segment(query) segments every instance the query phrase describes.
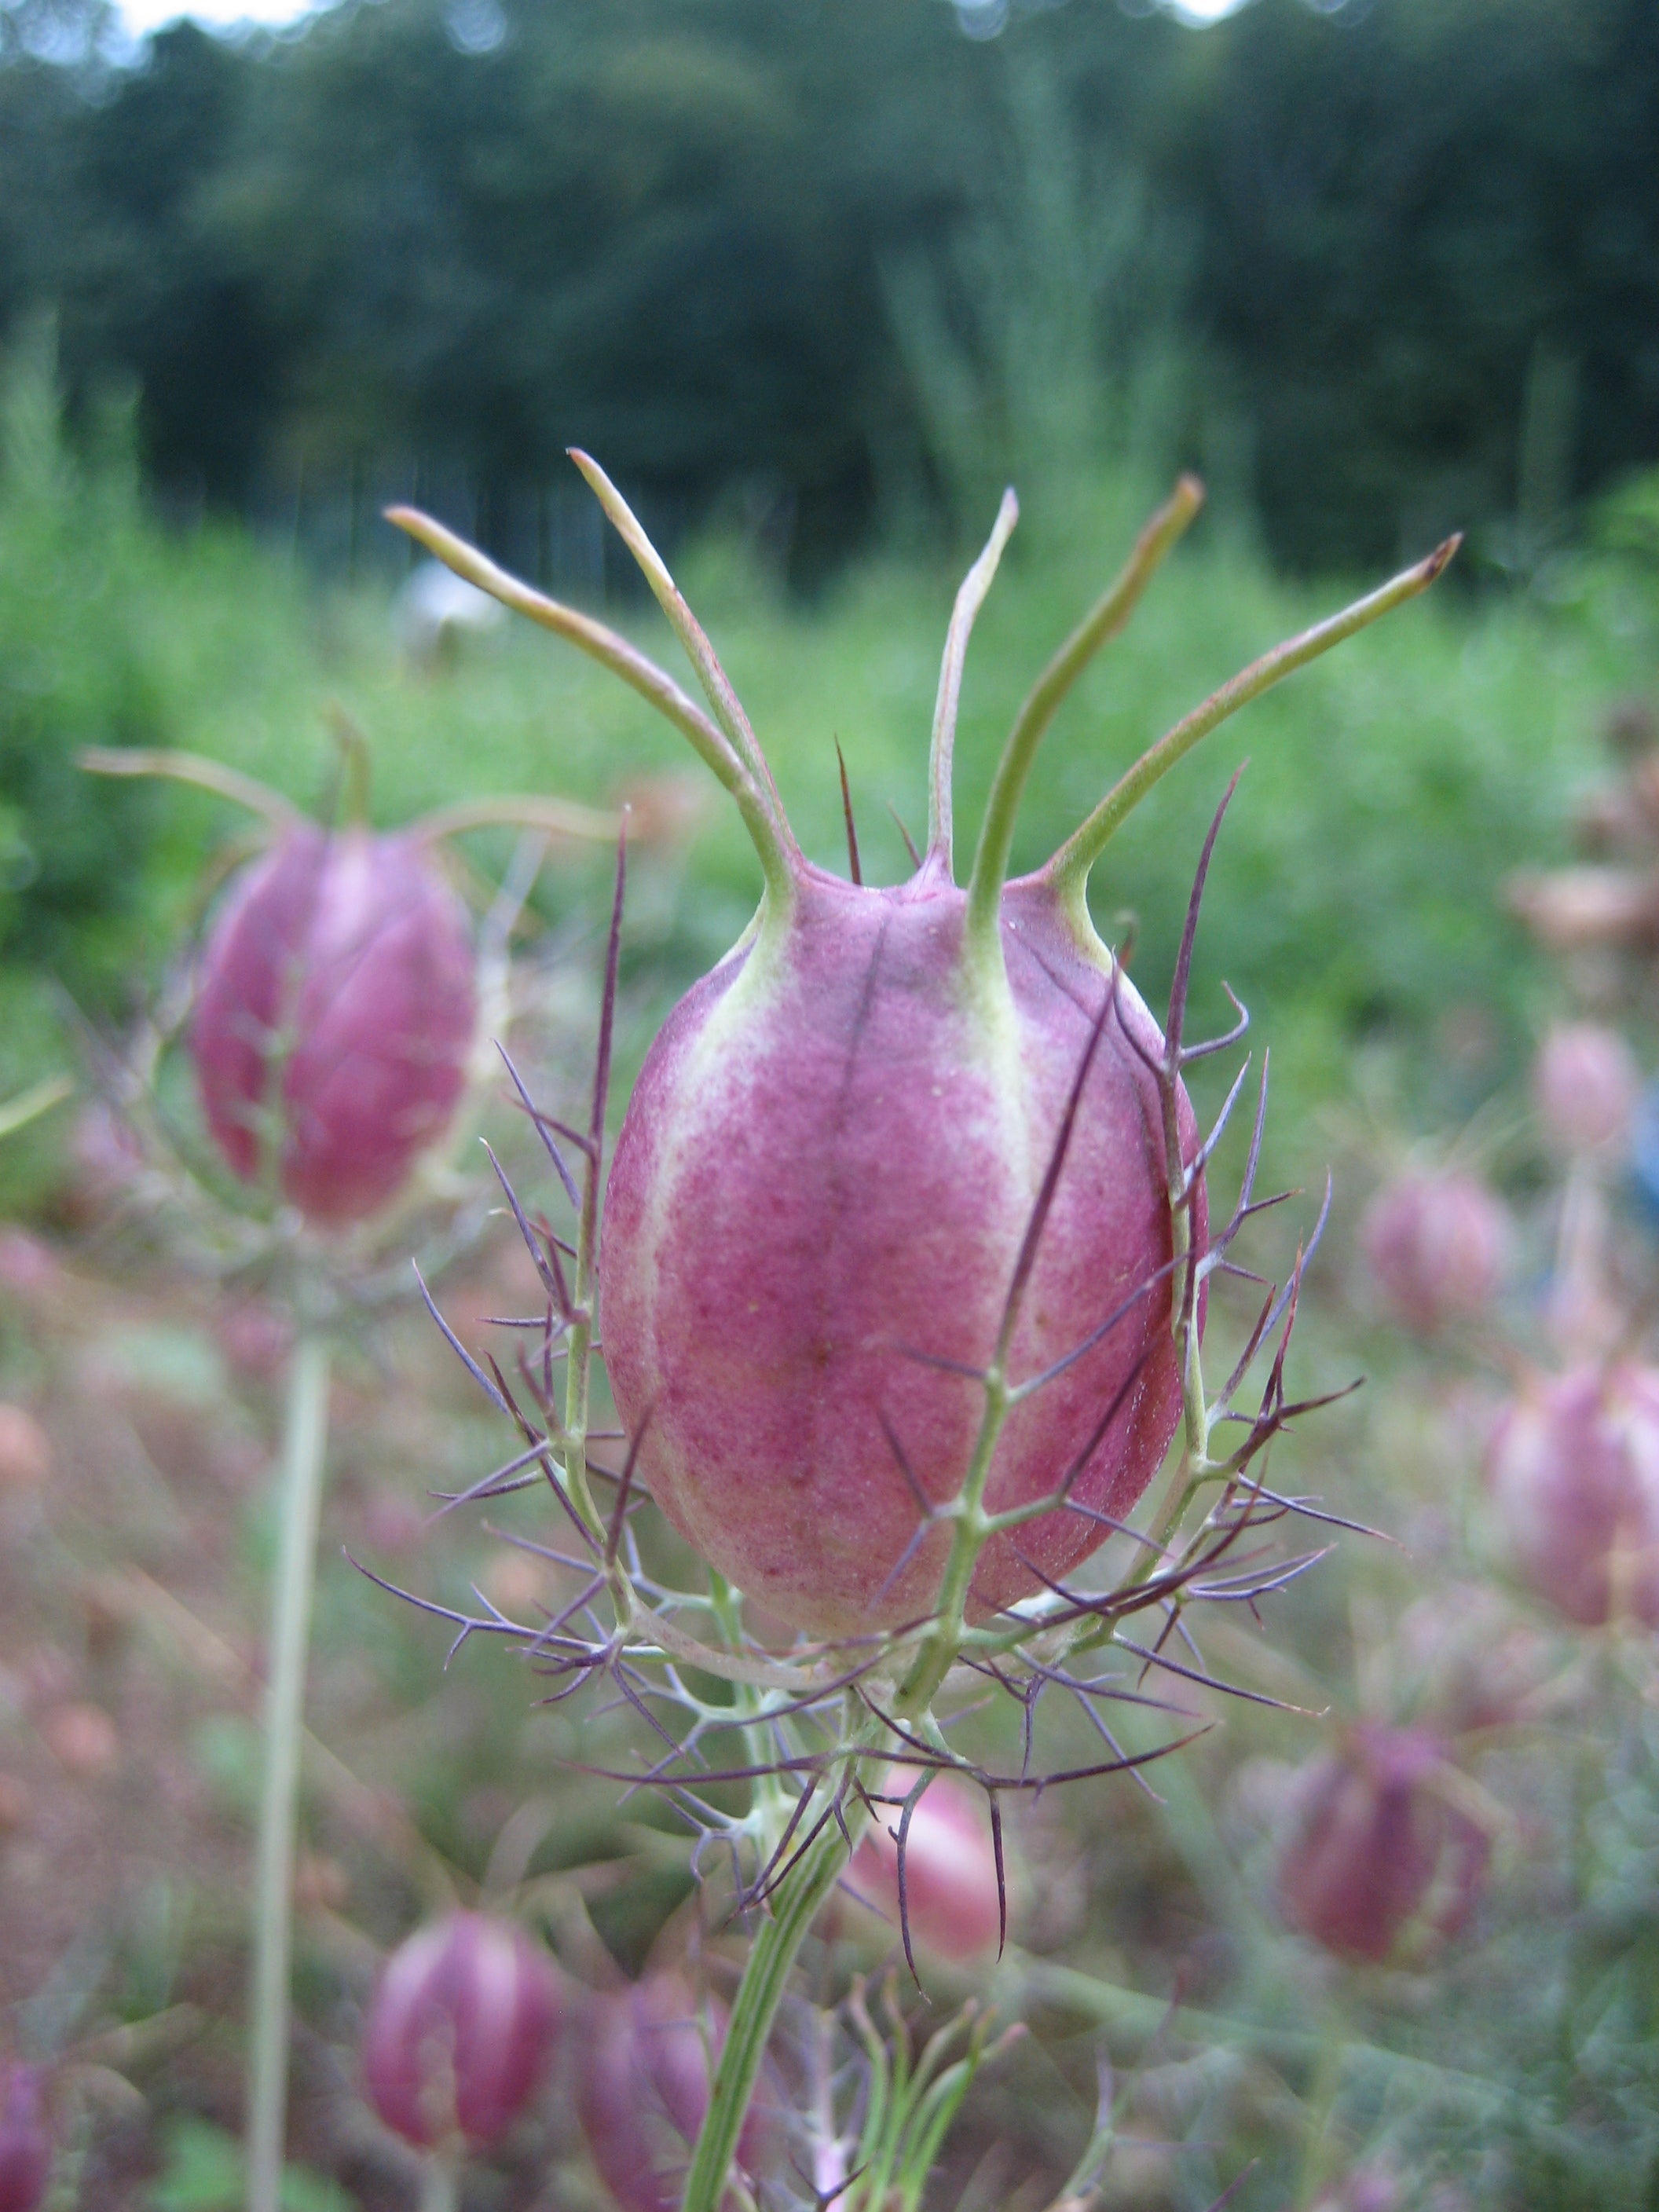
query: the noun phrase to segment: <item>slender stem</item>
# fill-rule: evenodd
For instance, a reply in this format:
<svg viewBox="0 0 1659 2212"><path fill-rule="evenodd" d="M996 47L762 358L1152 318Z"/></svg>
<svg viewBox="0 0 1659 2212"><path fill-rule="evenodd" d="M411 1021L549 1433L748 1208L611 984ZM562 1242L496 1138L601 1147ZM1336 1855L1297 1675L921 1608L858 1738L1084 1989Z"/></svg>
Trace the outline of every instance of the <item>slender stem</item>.
<svg viewBox="0 0 1659 2212"><path fill-rule="evenodd" d="M1094 862L1128 813L1182 757L1225 719L1287 676L1427 588L1444 570L1462 541L1454 535L1424 560L1345 610L1271 651L1230 680L1152 745L1126 774L1043 868L1042 876L1064 896L1079 896Z"/></svg>
<svg viewBox="0 0 1659 2212"><path fill-rule="evenodd" d="M15 1133L75 1094L75 1083L70 1077L60 1074L45 1079L0 1105L0 1139Z"/></svg>
<svg viewBox="0 0 1659 2212"><path fill-rule="evenodd" d="M953 878L952 781L953 749L965 656L973 625L995 575L1002 553L1018 518L1018 501L1012 488L1005 490L989 539L958 589L947 635L938 690L930 751L927 859L948 881Z"/></svg>
<svg viewBox="0 0 1659 2212"><path fill-rule="evenodd" d="M526 796L465 801L434 811L410 826L410 835L426 840L435 840L492 826L524 826L577 839L614 842L623 821L616 813L591 808L579 803L554 798Z"/></svg>
<svg viewBox="0 0 1659 2212"><path fill-rule="evenodd" d="M275 830L288 827L301 818L298 810L277 793L234 769L202 757L177 750L88 747L77 755L77 764L87 772L114 777L159 776L208 790L244 807L264 818Z"/></svg>
<svg viewBox="0 0 1659 2212"><path fill-rule="evenodd" d="M662 669L609 627L538 592L420 510L394 506L386 510L386 519L406 532L465 580L581 649L621 678L685 734L711 771L735 799L763 866L769 891L787 908L793 894L795 870L772 815L768 799L726 735Z"/></svg>
<svg viewBox="0 0 1659 2212"><path fill-rule="evenodd" d="M1126 625L1158 566L1187 528L1203 501L1203 487L1191 476L1182 476L1168 501L1149 520L1120 574L1041 673L1015 720L995 774L981 828L969 885L966 933L969 947L981 959L1001 956L998 925L1001 887L1006 878L1018 806L1036 749L1055 714L1091 659Z"/></svg>
<svg viewBox="0 0 1659 2212"><path fill-rule="evenodd" d="M684 2185L680 2212L717 2212L772 2027L798 1953L818 1911L834 1888L847 1863L848 1844L837 1822L831 1819L774 1891L772 1911L755 1938L732 2009L705 2117ZM848 1828L854 1839L864 1818L861 1803L852 1796L844 1808Z"/></svg>
<svg viewBox="0 0 1659 2212"><path fill-rule="evenodd" d="M969 1467L952 1509L955 1523L936 1608L936 1619L897 1694L895 1709L901 1718L915 1719L925 1714L958 1655L972 1577L993 1523L982 1504L992 1460L1010 1409L1011 1400L1004 1369L1006 1343L1000 1345L996 1359L984 1382L985 1406Z"/></svg>
<svg viewBox="0 0 1659 2212"><path fill-rule="evenodd" d="M422 2174L418 2212L455 2212L459 2201L459 2160L445 2151L434 2151L427 2156Z"/></svg>
<svg viewBox="0 0 1659 2212"><path fill-rule="evenodd" d="M740 759L766 792L775 829L786 849L798 863L801 858L763 750L711 643L646 532L605 471L586 452L572 447L568 454L636 562L688 654L714 714Z"/></svg>
<svg viewBox="0 0 1659 2212"><path fill-rule="evenodd" d="M320 1334L302 1334L293 1353L283 1437L278 1559L272 1623L255 1893L255 1950L249 2082L247 2212L278 2212L284 2153L289 2032L293 1876L307 1653L325 1455L330 1352Z"/></svg>

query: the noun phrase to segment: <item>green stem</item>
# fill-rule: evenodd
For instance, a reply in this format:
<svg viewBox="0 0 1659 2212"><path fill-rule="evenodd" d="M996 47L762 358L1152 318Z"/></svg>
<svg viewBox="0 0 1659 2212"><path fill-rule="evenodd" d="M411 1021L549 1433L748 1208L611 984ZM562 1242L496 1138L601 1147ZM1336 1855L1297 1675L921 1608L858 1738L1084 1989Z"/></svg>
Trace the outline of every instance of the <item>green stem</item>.
<svg viewBox="0 0 1659 2212"><path fill-rule="evenodd" d="M965 936L969 956L983 961L1001 955L998 931L1001 890L1007 871L1017 813L1036 751L1056 712L1092 657L1126 625L1155 569L1189 524L1202 501L1202 487L1192 477L1182 477L1168 502L1148 521L1122 571L1040 674L1017 716L999 763L983 819L969 885Z"/></svg>
<svg viewBox="0 0 1659 2212"><path fill-rule="evenodd" d="M278 832L301 819L299 811L276 792L224 764L185 751L164 749L87 747L77 755L77 765L88 773L117 777L155 776L170 779L207 790L257 814Z"/></svg>
<svg viewBox="0 0 1659 2212"><path fill-rule="evenodd" d="M706 2113L684 2186L681 2212L717 2212L779 2004L803 1942L847 1864L848 1845L839 1825L832 1818L776 1887L770 1914L755 1938L736 1998ZM845 1806L846 1826L854 1840L865 1817L860 1802L852 1795Z"/></svg>
<svg viewBox="0 0 1659 2212"><path fill-rule="evenodd" d="M1018 502L1012 488L1005 490L988 542L958 588L942 661L930 747L927 858L946 880L953 880L952 781L953 750L965 656L973 625L994 580L1002 552L1018 519Z"/></svg>
<svg viewBox="0 0 1659 2212"><path fill-rule="evenodd" d="M325 1337L307 1332L296 1344L290 1371L281 1480L279 1551L272 1623L255 1893L255 1949L248 2098L248 2212L278 2212L284 2155L294 1866L307 1652L325 1455L330 1351Z"/></svg>
<svg viewBox="0 0 1659 2212"><path fill-rule="evenodd" d="M614 843L623 822L617 814L590 808L580 803L552 798L514 796L501 799L464 801L434 811L411 825L409 834L429 842L478 829L505 825L541 829L556 836Z"/></svg>
<svg viewBox="0 0 1659 2212"><path fill-rule="evenodd" d="M632 555L688 654L714 715L744 766L763 788L779 840L793 863L799 865L801 857L768 762L745 713L708 637L638 520L599 465L580 449L573 447L568 453Z"/></svg>
<svg viewBox="0 0 1659 2212"><path fill-rule="evenodd" d="M465 580L582 650L616 674L679 729L736 802L761 862L769 893L776 905L787 911L793 899L797 865L773 815L769 799L722 730L650 659L608 627L535 591L416 508L395 507L386 509L386 519L410 535Z"/></svg>
<svg viewBox="0 0 1659 2212"><path fill-rule="evenodd" d="M425 2162L422 2175L418 2212L457 2212L459 2198L459 2160L444 2151L430 2153Z"/></svg>
<svg viewBox="0 0 1659 2212"><path fill-rule="evenodd" d="M1125 775L1041 871L1044 879L1079 911L1089 872L1116 829L1146 795L1181 758L1225 719L1287 676L1428 587L1446 568L1462 540L1453 536L1424 560L1345 610L1269 652L1229 681L1154 744Z"/></svg>

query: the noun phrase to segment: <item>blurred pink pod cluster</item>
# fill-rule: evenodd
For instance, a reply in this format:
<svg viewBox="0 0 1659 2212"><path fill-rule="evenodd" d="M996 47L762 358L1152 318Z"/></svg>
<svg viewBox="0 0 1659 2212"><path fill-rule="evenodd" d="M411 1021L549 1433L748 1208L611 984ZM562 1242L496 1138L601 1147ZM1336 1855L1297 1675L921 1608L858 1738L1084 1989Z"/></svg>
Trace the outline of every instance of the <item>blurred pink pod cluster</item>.
<svg viewBox="0 0 1659 2212"><path fill-rule="evenodd" d="M946 1777L939 1777L915 1803L904 1842L904 1917L913 1942L945 1960L965 1963L996 1952L1001 1942L1001 1904L995 1851L986 1814L970 1790ZM902 1810L897 1804L878 1804L876 1816L860 1839L847 1869L846 1886L897 1928L901 1923L898 1836ZM914 1785L915 1775L896 1769L884 1786L886 1797L901 1797Z"/></svg>
<svg viewBox="0 0 1659 2212"><path fill-rule="evenodd" d="M1659 1370L1629 1362L1539 1378L1522 1391L1502 1418L1488 1448L1487 1485L1511 1555L1528 1583L1568 1619L1588 1628L1622 1617L1659 1627Z"/></svg>
<svg viewBox="0 0 1659 2212"><path fill-rule="evenodd" d="M1430 1335L1449 1322L1476 1318L1487 1310L1500 1286L1509 1241L1509 1218L1498 1198L1473 1175L1448 1170L1408 1173L1388 1185L1372 1200L1361 1223L1361 1245L1370 1275L1391 1316L1419 1334Z"/></svg>
<svg viewBox="0 0 1659 2212"><path fill-rule="evenodd" d="M46 2198L53 2160L53 2144L46 2114L43 2083L38 2069L18 2065L0 2077L0 2212L34 2212Z"/></svg>
<svg viewBox="0 0 1659 2212"><path fill-rule="evenodd" d="M711 2074L724 2034L725 2015L712 2000L700 2001L689 1982L677 1972L657 1971L624 1990L596 1998L583 2028L577 2109L596 2168L623 2212L673 2212L680 2201L681 2182L708 2108ZM737 2163L748 2174L763 2171L776 2115L763 2090L754 2100L738 2141Z"/></svg>
<svg viewBox="0 0 1659 2212"><path fill-rule="evenodd" d="M1491 1850L1486 1832L1450 1801L1444 1746L1430 1732L1367 1723L1352 1728L1339 1749L1303 1771L1293 1831L1278 1863L1277 1886L1281 1909L1288 1923L1339 1956L1364 1962L1384 1963L1413 1935L1452 1935L1465 1923L1482 1885Z"/></svg>
<svg viewBox="0 0 1659 2212"><path fill-rule="evenodd" d="M483 2149L498 2140L523 2110L541 2081L567 2014L562 1979L547 1953L516 1923L459 1911L410 1936L388 1960L374 1993L362 2039L361 2070L369 2100L384 2123L408 2142L431 2150L457 2144Z"/></svg>
<svg viewBox="0 0 1659 2212"><path fill-rule="evenodd" d="M479 1012L471 919L424 839L351 827L333 833L295 822L234 882L220 908L204 951L191 1045L208 1125L226 1161L245 1182L271 1172L283 1195L314 1224L337 1228L371 1215L396 1196L420 1154L441 1138L464 1092Z"/></svg>
<svg viewBox="0 0 1659 2212"><path fill-rule="evenodd" d="M1570 1155L1614 1152L1626 1142L1640 1087L1640 1076L1632 1050L1619 1032L1598 1023L1560 1024L1551 1029L1540 1046L1532 1071L1533 1097L1541 1127L1553 1146Z"/></svg>

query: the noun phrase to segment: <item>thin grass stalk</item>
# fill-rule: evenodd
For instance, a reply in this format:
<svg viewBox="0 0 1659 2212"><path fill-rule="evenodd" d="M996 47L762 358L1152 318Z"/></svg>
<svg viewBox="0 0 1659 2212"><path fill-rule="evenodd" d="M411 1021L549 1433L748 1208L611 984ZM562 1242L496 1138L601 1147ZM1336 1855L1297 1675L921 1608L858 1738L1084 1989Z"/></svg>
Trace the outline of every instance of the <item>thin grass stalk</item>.
<svg viewBox="0 0 1659 2212"><path fill-rule="evenodd" d="M295 1345L289 1376L279 1498L279 1552L273 1609L254 1901L254 1962L248 2090L248 2212L278 2212L284 2157L289 2017L293 1884L306 1668L321 1499L325 1468L330 1348L322 1334L307 1332Z"/></svg>

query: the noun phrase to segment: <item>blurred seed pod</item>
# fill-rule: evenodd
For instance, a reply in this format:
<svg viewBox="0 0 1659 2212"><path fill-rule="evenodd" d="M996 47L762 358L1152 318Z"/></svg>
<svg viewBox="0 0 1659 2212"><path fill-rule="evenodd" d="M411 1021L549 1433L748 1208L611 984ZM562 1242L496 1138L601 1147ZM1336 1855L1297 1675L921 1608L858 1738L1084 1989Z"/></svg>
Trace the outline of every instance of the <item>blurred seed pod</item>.
<svg viewBox="0 0 1659 2212"><path fill-rule="evenodd" d="M1532 1072L1533 1094L1540 1121L1551 1143L1565 1153L1607 1153L1626 1143L1641 1082L1637 1064L1626 1039L1615 1030L1600 1024L1580 1022L1559 1024L1548 1030L1535 1057Z"/></svg>
<svg viewBox="0 0 1659 2212"><path fill-rule="evenodd" d="M272 1167L283 1194L315 1224L342 1226L375 1212L398 1194L419 1155L441 1137L463 1093L478 1017L475 956L468 914L422 840L352 827L331 835L307 823L293 824L232 884L205 945L191 1042L205 1115L215 1140L236 1176L251 1183Z"/></svg>
<svg viewBox="0 0 1659 2212"><path fill-rule="evenodd" d="M1364 1255L1387 1309L1396 1320L1419 1334L1431 1335L1449 1322L1478 1317L1490 1306L1500 1285L1509 1240L1509 1220L1502 1204L1483 1182L1462 1172L1409 1173L1380 1190L1367 1209L1359 1231Z"/></svg>
<svg viewBox="0 0 1659 2212"><path fill-rule="evenodd" d="M1374 2163L1352 2168L1341 2179L1319 2197L1311 2212L1399 2212L1404 2202L1399 2179L1390 2169Z"/></svg>
<svg viewBox="0 0 1659 2212"><path fill-rule="evenodd" d="M119 1751L119 1737L113 1721L100 1705L77 1701L55 1705L40 1715L37 1723L40 1734L56 1759L68 1772L89 1780L107 1772L116 1763Z"/></svg>
<svg viewBox="0 0 1659 2212"><path fill-rule="evenodd" d="M1551 1640L1515 1616L1511 1604L1496 1590L1479 1583L1453 1583L1417 1600L1399 1616L1393 1639L1399 1678L1403 1677L1413 1710L1431 1713L1434 1725L1449 1735L1503 1727L1514 1722L1544 1686L1550 1672Z"/></svg>
<svg viewBox="0 0 1659 2212"><path fill-rule="evenodd" d="M577 2109L596 2168L623 2212L674 2212L680 2201L681 2183L708 2106L711 2074L725 2035L725 2014L712 1998L701 2001L679 1973L665 1971L651 1974L626 1990L596 1998L583 2028ZM737 2163L747 2173L763 2173L772 2155L777 2112L763 2086L752 2102L738 2143Z"/></svg>
<svg viewBox="0 0 1659 2212"><path fill-rule="evenodd" d="M63 1286L63 1268L55 1253L44 1242L27 1231L10 1227L0 1232L0 1291L20 1302L48 1297Z"/></svg>
<svg viewBox="0 0 1659 2212"><path fill-rule="evenodd" d="M0 1402L0 1493L33 1490L41 1486L52 1473L52 1454L50 1441L40 1424L22 1407Z"/></svg>
<svg viewBox="0 0 1659 2212"><path fill-rule="evenodd" d="M1001 1909L995 1853L987 1814L973 1791L944 1775L933 1781L914 1808L905 1840L905 1915L913 1942L945 1959L963 1963L996 1953L1001 1942ZM901 1923L898 1879L900 1808L882 1803L852 1856L846 1885L897 1928ZM884 1795L901 1797L915 1784L915 1773L896 1768L885 1783Z"/></svg>
<svg viewBox="0 0 1659 2212"><path fill-rule="evenodd" d="M37 2069L19 2066L0 2075L0 2212L34 2212L46 2198L53 2159L53 2144L46 2118L43 2081Z"/></svg>
<svg viewBox="0 0 1659 2212"><path fill-rule="evenodd" d="M496 2142L525 2107L539 2084L567 2014L562 1980L548 1954L517 1924L474 1912L459 1911L415 1933L393 1953L382 1971L368 2009L362 2045L362 2074L368 2098L385 2124L408 2142L426 2149L463 2142L478 2149Z"/></svg>
<svg viewBox="0 0 1659 2212"><path fill-rule="evenodd" d="M1413 1936L1453 1934L1466 1922L1482 1884L1491 1852L1486 1832L1452 1802L1443 1785L1449 1772L1441 1741L1426 1731L1361 1724L1350 1730L1340 1749L1304 1770L1298 1784L1296 1826L1279 1863L1276 1887L1285 1921L1340 1957L1374 1963L1386 1961Z"/></svg>
<svg viewBox="0 0 1659 2212"><path fill-rule="evenodd" d="M1570 1620L1584 1627L1601 1626L1615 1617L1632 1618L1649 1627L1659 1626L1659 1370L1627 1363L1540 1378L1520 1394L1500 1420L1486 1455L1486 1479L1512 1557L1530 1587Z"/></svg>

